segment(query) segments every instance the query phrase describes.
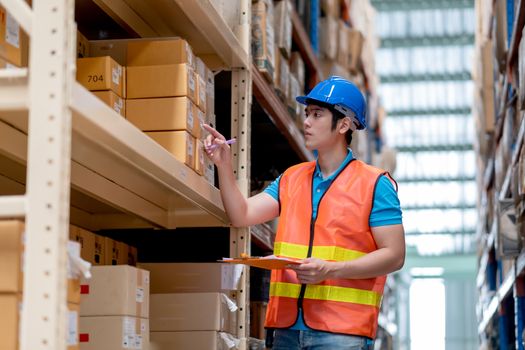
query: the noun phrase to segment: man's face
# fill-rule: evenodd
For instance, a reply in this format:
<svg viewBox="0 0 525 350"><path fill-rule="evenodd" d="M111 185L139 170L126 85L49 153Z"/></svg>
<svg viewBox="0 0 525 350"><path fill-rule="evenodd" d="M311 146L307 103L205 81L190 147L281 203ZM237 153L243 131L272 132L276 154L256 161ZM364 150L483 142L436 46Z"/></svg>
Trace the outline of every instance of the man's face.
<svg viewBox="0 0 525 350"><path fill-rule="evenodd" d="M305 145L310 151L315 149L319 150L331 144L334 140L336 130L332 130L332 113L326 108L310 104L305 109L305 114L306 118L304 122L304 127Z"/></svg>

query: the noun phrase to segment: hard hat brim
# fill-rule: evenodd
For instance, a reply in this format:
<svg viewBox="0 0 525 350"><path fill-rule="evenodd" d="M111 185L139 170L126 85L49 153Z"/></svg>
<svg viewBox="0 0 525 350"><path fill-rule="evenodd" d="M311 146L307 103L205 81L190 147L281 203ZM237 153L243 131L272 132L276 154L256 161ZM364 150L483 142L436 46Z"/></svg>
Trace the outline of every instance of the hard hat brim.
<svg viewBox="0 0 525 350"><path fill-rule="evenodd" d="M308 98L307 96L297 96L296 99L296 101L304 105L307 105L307 102L306 102Z"/></svg>

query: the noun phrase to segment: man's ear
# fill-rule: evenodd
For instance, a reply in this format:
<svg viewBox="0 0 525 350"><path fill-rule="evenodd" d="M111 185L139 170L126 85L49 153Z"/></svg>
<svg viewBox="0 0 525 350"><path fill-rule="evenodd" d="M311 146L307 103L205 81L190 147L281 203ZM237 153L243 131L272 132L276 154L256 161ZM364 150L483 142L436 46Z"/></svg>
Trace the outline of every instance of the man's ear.
<svg viewBox="0 0 525 350"><path fill-rule="evenodd" d="M352 122L350 118L349 117L345 117L339 120L339 129L338 131L342 134L346 134L347 131L351 129L351 124Z"/></svg>

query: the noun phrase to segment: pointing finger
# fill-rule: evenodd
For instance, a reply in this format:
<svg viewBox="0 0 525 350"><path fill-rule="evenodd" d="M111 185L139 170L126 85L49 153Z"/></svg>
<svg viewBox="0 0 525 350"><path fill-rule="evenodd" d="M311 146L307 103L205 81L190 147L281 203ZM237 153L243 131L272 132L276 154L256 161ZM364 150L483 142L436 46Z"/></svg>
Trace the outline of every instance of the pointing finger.
<svg viewBox="0 0 525 350"><path fill-rule="evenodd" d="M202 124L202 127L212 135L216 138L225 140L225 137L216 130L207 124Z"/></svg>

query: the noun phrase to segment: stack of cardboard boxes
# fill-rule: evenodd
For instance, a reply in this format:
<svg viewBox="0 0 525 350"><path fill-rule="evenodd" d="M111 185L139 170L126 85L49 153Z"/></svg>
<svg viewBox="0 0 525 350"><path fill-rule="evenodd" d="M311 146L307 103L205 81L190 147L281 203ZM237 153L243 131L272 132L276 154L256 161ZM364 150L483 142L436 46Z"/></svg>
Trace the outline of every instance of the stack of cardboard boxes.
<svg viewBox="0 0 525 350"><path fill-rule="evenodd" d="M237 307L233 299L233 294L238 290L239 280L243 270L240 265L229 265L214 263L149 263L140 265L140 267L151 272L151 310L150 317L151 335L151 350L191 349L196 350L209 350L238 349L239 342L234 336L237 329Z"/></svg>
<svg viewBox="0 0 525 350"><path fill-rule="evenodd" d="M116 266L95 266L91 269L92 277L81 281L81 299L79 337L82 350L105 350L132 349L147 350L149 346L149 272L126 265Z"/></svg>
<svg viewBox="0 0 525 350"><path fill-rule="evenodd" d="M77 67L76 80L84 86L123 117L126 117L124 100L126 91L125 86L125 69L109 56L103 57L89 57L77 59Z"/></svg>
<svg viewBox="0 0 525 350"><path fill-rule="evenodd" d="M81 249L80 253L82 258L94 265L128 265L135 266L137 262L137 248L107 237L101 236L87 230L71 225L70 228L70 239L80 243Z"/></svg>
<svg viewBox="0 0 525 350"><path fill-rule="evenodd" d="M79 32L77 55L82 56L89 55L94 57L77 59L77 80L92 91L105 89L95 93L129 121L170 152L179 160L200 175L205 177L209 183L214 184L214 166L205 156L202 141L204 135L201 127L201 123L215 124L214 97L214 74L199 57L195 56L189 44L181 38L167 38L156 40L142 39L109 40L85 42ZM121 78L122 85L115 84L117 76ZM115 100L116 94L127 99Z"/></svg>
<svg viewBox="0 0 525 350"><path fill-rule="evenodd" d="M293 4L288 0L282 0L274 2L270 0L257 0L252 2L252 54L255 65L269 83L273 85L276 93L283 102L291 117L296 123L299 129L302 129L303 118L301 118L302 110L299 103L295 99L297 95L302 95L305 89L304 63L299 52L292 50L292 23L291 18L293 10Z"/></svg>
<svg viewBox="0 0 525 350"><path fill-rule="evenodd" d="M19 325L23 302L22 294L23 290L23 271L25 226L23 221L13 220L0 221L0 310L0 350L18 350L20 329ZM80 294L80 285L79 276L73 273L70 262L68 269L67 300L68 311L67 340L68 350L79 350L78 325ZM79 258L80 250L79 244L75 242L68 242L68 252L71 257Z"/></svg>
<svg viewBox="0 0 525 350"><path fill-rule="evenodd" d="M321 61L325 76L336 75L342 76L348 79L355 79L351 74L357 73L364 40L363 34L359 30L349 27L346 22L341 19L341 0L323 0L321 3L324 16L320 20L320 47Z"/></svg>
<svg viewBox="0 0 525 350"><path fill-rule="evenodd" d="M27 67L28 63L29 39L26 33L21 29L19 25L9 13L0 5L0 68Z"/></svg>

